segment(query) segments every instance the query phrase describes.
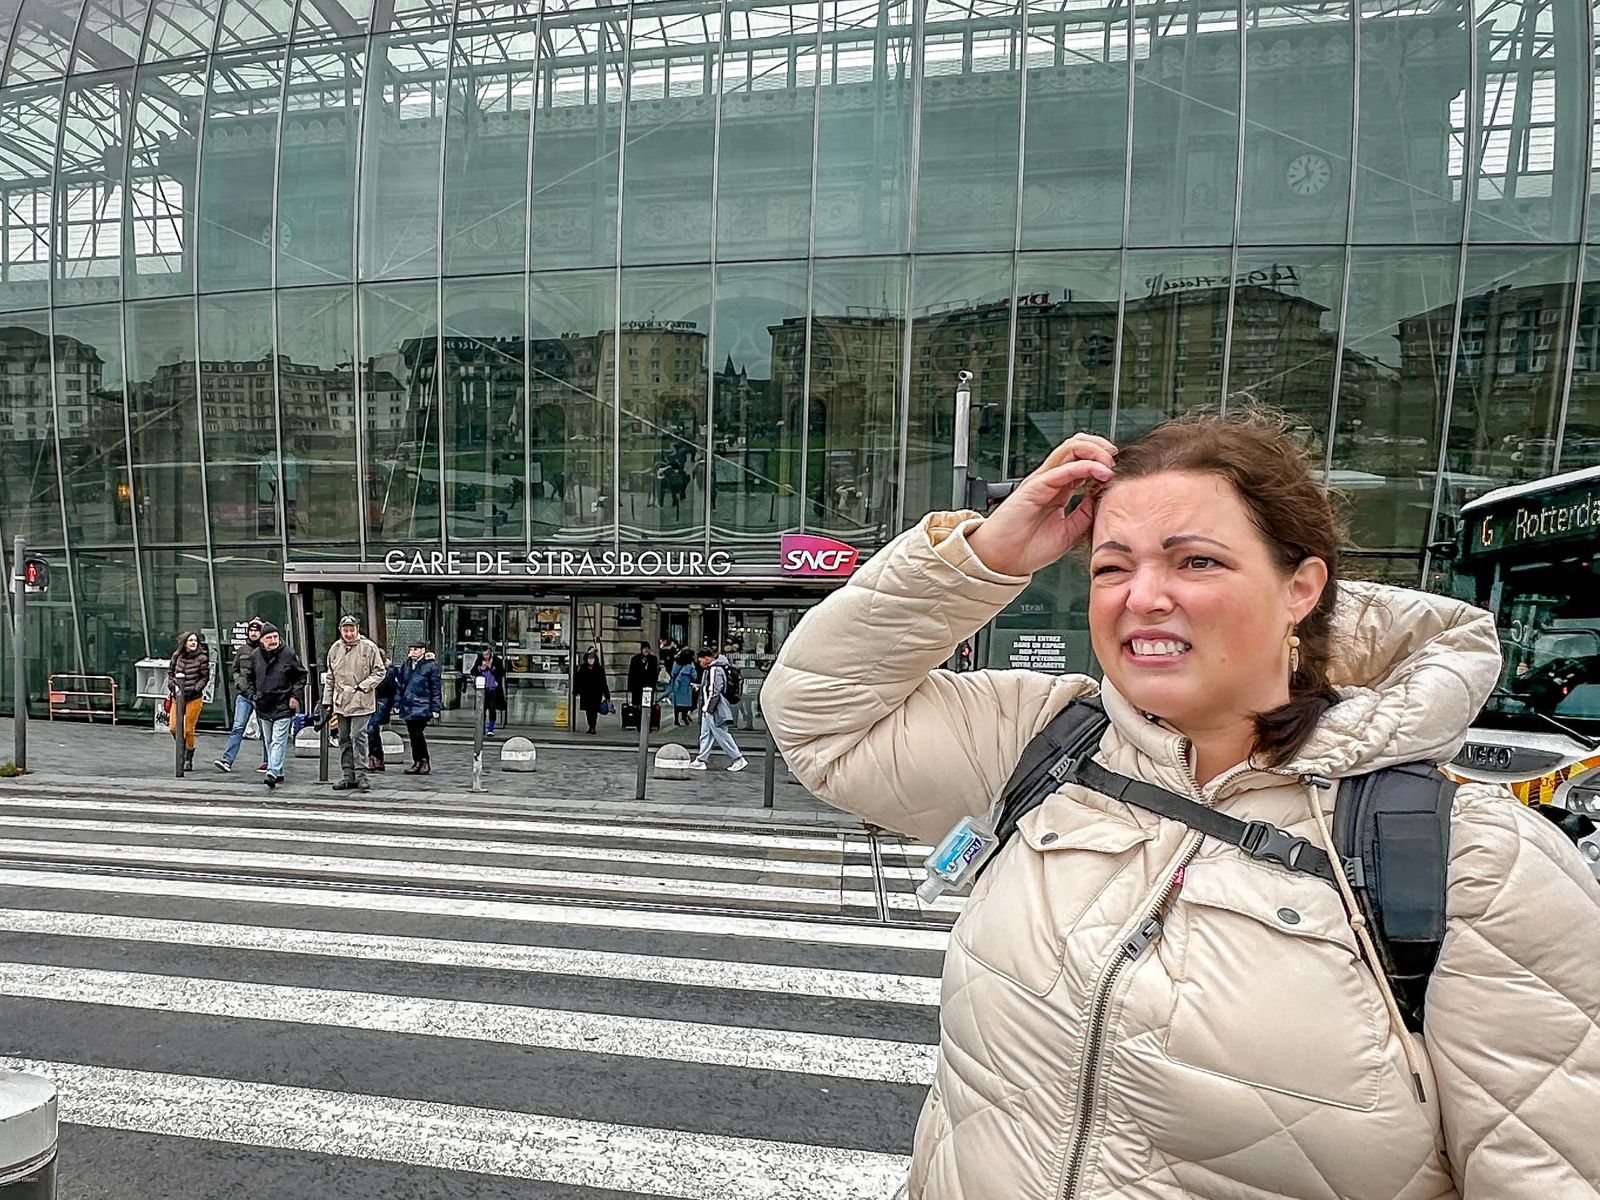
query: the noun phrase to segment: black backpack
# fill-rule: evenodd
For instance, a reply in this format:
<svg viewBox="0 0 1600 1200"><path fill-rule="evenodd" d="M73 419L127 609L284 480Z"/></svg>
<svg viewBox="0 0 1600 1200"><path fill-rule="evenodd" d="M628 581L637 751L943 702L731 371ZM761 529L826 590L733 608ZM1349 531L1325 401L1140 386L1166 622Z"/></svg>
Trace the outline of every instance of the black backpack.
<svg viewBox="0 0 1600 1200"><path fill-rule="evenodd" d="M739 704L742 698L742 677L737 667L730 664L724 668L725 674L722 691L724 698L731 704Z"/></svg>
<svg viewBox="0 0 1600 1200"><path fill-rule="evenodd" d="M1004 791L996 827L997 844L979 872L993 862L1020 819L1067 781L1156 813L1236 846L1249 857L1270 861L1292 871L1313 875L1336 887L1334 870L1342 868L1366 919L1402 1013L1413 1030L1420 1030L1427 983L1438 957L1444 933L1451 808L1457 785L1430 763L1403 764L1340 780L1333 821L1334 841L1341 861L1337 869L1320 847L1265 822L1240 820L1161 788L1112 773L1091 760L1110 721L1098 698L1073 701L1028 744ZM1575 839L1593 830L1576 828L1565 811L1540 808ZM1319 786L1332 787L1334 782L1316 777Z"/></svg>

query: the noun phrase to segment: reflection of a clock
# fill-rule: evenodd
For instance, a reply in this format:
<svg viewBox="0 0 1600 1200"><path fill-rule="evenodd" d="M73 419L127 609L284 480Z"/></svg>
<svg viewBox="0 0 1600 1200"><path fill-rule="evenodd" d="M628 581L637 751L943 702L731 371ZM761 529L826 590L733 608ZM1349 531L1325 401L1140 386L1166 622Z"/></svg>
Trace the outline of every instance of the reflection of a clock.
<svg viewBox="0 0 1600 1200"><path fill-rule="evenodd" d="M1292 159L1286 168L1286 184L1292 193L1302 196L1314 195L1325 189L1331 179L1331 164L1324 156L1313 153L1304 153Z"/></svg>

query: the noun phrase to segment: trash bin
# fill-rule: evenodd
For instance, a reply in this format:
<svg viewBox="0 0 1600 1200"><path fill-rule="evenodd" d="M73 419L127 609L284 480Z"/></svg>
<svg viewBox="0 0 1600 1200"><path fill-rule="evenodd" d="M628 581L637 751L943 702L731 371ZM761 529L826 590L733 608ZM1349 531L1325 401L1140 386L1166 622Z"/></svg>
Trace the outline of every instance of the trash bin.
<svg viewBox="0 0 1600 1200"><path fill-rule="evenodd" d="M51 1081L38 1076L0 1070L0 1200L54 1200L56 1195L57 1105L56 1089Z"/></svg>
<svg viewBox="0 0 1600 1200"><path fill-rule="evenodd" d="M169 732L161 717L161 702L168 697L170 664L168 659L146 658L135 662L136 696L141 699L149 699L153 701L154 714L153 723L154 729L159 732Z"/></svg>

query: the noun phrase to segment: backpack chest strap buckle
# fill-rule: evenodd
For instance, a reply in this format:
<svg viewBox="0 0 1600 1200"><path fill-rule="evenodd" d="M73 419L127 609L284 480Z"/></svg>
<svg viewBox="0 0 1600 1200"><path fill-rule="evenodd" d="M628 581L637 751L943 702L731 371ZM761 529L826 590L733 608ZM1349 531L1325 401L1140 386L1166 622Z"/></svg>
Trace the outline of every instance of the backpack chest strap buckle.
<svg viewBox="0 0 1600 1200"><path fill-rule="evenodd" d="M1317 847L1306 838L1294 835L1265 821L1252 820L1245 823L1238 845L1250 858L1275 862L1291 870L1322 876L1325 856Z"/></svg>

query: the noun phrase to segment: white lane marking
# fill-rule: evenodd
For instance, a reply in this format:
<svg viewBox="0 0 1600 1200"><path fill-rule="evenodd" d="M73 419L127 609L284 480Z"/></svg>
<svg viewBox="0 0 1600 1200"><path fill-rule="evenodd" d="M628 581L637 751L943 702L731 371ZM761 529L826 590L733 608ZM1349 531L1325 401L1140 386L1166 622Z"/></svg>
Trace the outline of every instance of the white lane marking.
<svg viewBox="0 0 1600 1200"><path fill-rule="evenodd" d="M100 814L116 811L165 813L173 815L211 817L241 817L278 824L326 822L378 826L397 826L441 830L458 829L478 834L532 833L559 836L570 836L822 852L838 852L846 835L842 832L819 833L813 836L762 833L722 829L700 829L618 821L602 823L557 819L487 818L442 815L424 811L402 814L379 812L361 808L310 804L280 809L268 804L202 804L109 797L90 799L6 795L0 795L0 813L9 808L84 809Z"/></svg>
<svg viewBox="0 0 1600 1200"><path fill-rule="evenodd" d="M95 832L273 841L499 855L509 857L574 859L607 862L621 862L819 877L872 879L871 863L848 864L813 860L793 860L701 854L685 850L654 851L624 847L588 847L556 843L546 844L337 831L281 829L262 826L163 823L56 817L8 817L0 813L0 826L20 827L48 832L72 829ZM0 833L0 844L9 839Z"/></svg>
<svg viewBox="0 0 1600 1200"><path fill-rule="evenodd" d="M264 869L287 875L321 872L348 877L399 882L426 880L438 883L541 887L552 890L616 893L660 899L717 899L727 903L758 901L794 906L876 908L873 893L865 889L809 887L528 868L492 867L378 858L363 858L190 847L132 846L112 843L72 842L0 838L0 846L13 853L58 861L82 861L90 858L104 862L216 869ZM901 911L921 911L922 906L912 892L887 892L888 907ZM933 907L955 906L949 911L959 911L959 902L941 898Z"/></svg>
<svg viewBox="0 0 1600 1200"><path fill-rule="evenodd" d="M347 913L363 911L686 935L742 937L788 942L943 953L949 938L948 929L892 927L642 909L401 894L374 891L158 878L124 875L0 868L0 885L79 892L229 901L247 904L328 908Z"/></svg>
<svg viewBox="0 0 1600 1200"><path fill-rule="evenodd" d="M73 1003L455 1039L671 1062L779 1071L825 1077L924 1085L932 1080L936 1046L917 1043L513 1005L36 964L0 963L0 995Z"/></svg>
<svg viewBox="0 0 1600 1200"><path fill-rule="evenodd" d="M0 1066L52 1078L59 1088L61 1120L78 1125L369 1160L691 1200L792 1200L881 1200L901 1184L909 1159L887 1154L651 1128L325 1090L0 1057Z"/></svg>
<svg viewBox="0 0 1600 1200"><path fill-rule="evenodd" d="M661 983L673 985L929 1006L939 1004L939 980L929 977L522 945L134 917L101 914L0 908L0 931L70 937L99 938L304 955L440 965Z"/></svg>

